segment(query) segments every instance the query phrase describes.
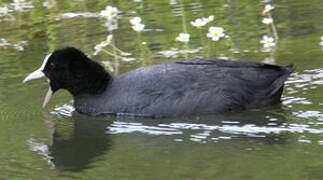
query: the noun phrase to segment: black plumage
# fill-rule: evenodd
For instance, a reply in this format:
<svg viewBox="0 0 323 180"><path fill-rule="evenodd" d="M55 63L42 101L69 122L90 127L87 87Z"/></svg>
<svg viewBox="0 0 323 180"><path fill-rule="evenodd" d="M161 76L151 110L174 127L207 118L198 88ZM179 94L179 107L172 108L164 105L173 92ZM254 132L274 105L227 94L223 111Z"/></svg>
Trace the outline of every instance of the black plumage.
<svg viewBox="0 0 323 180"><path fill-rule="evenodd" d="M80 51L71 47L57 50L50 56L43 72L49 78L51 87L54 92L60 89L66 89L74 96L74 105L77 111L88 115L117 114L141 116L155 116L159 117L221 113L231 111L238 111L269 106L280 103L280 98L283 90L284 84L290 74L294 69L293 64L283 67L259 63L227 60L199 58L159 64L141 68L113 77L105 71L103 67L90 59Z"/></svg>

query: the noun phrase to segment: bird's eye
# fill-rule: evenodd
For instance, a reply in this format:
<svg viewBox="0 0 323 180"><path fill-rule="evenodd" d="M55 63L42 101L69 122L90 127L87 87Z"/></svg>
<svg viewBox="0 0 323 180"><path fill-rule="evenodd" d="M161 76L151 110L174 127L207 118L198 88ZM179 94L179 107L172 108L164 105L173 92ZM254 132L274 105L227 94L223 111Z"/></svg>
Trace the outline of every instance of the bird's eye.
<svg viewBox="0 0 323 180"><path fill-rule="evenodd" d="M55 68L55 64L51 62L49 64L50 69L51 69Z"/></svg>

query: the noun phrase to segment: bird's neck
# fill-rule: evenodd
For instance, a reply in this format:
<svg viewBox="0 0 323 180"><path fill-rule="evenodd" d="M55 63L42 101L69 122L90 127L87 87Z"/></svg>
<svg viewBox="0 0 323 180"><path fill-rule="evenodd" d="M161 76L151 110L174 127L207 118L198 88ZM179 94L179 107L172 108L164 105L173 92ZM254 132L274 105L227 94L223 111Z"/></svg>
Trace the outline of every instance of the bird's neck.
<svg viewBox="0 0 323 180"><path fill-rule="evenodd" d="M105 71L103 67L97 63L93 62L94 61L89 61L87 66L82 68L75 68L74 71L68 81L69 82L65 84L65 89L67 89L74 97L77 96L85 94L93 95L97 95L102 93L105 91L109 84L113 79L112 75Z"/></svg>
<svg viewBox="0 0 323 180"><path fill-rule="evenodd" d="M70 87L66 88L74 97L77 96L88 94L89 95L95 95L102 94L107 88L110 82L112 81L113 77L107 73L106 75L98 77L93 77L81 78L77 81L73 83Z"/></svg>

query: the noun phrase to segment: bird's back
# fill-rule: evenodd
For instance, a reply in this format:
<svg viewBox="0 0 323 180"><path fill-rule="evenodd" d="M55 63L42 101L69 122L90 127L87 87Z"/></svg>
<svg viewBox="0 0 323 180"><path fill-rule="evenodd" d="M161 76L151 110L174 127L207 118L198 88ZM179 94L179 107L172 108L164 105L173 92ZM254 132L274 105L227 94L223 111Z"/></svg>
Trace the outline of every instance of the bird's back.
<svg viewBox="0 0 323 180"><path fill-rule="evenodd" d="M140 68L123 74L114 78L104 94L98 96L96 102L92 101L100 108L96 110L98 114L103 113L122 113L132 115L157 116L171 116L219 113L230 111L236 111L267 106L279 103L284 83L293 69L293 66L282 67L271 65L250 62L219 60L210 59L191 59L189 60L166 63Z"/></svg>

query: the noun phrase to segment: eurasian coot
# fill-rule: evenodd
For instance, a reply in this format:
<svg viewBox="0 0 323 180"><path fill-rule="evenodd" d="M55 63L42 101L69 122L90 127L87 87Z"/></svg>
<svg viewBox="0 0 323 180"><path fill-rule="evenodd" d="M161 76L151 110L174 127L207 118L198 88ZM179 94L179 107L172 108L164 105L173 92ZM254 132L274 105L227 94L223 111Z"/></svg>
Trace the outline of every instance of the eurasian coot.
<svg viewBox="0 0 323 180"><path fill-rule="evenodd" d="M53 93L60 89L66 89L73 95L76 111L94 116L104 114L162 117L189 115L211 114L265 107L280 103L280 99L286 79L294 69L293 64L283 67L267 64L248 62L228 60L197 58L181 61L164 63L140 68L114 77L104 70L102 66L88 58L84 53L77 49L72 47L68 47L55 51L46 57L41 67L37 70L26 77L24 82L45 77L49 80L49 89L45 98L43 106L47 104Z"/></svg>

